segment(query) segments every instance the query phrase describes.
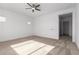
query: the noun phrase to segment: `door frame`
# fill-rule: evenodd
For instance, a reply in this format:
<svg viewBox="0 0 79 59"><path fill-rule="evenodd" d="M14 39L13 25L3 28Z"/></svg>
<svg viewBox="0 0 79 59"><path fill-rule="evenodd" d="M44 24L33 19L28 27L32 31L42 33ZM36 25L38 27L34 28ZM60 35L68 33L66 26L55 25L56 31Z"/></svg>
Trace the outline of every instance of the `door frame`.
<svg viewBox="0 0 79 59"><path fill-rule="evenodd" d="M76 11L75 8L71 8L69 9L63 10L57 13L58 15L58 33L59 31L59 15L68 14L68 13L72 13L72 42L73 42L77 41L75 39L75 15ZM59 34L58 35L59 37Z"/></svg>

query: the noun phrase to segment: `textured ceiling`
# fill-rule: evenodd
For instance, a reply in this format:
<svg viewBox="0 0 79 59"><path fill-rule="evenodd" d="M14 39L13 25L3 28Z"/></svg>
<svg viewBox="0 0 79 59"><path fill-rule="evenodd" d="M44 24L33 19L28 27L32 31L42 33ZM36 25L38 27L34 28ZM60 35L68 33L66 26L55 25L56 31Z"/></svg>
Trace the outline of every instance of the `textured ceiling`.
<svg viewBox="0 0 79 59"><path fill-rule="evenodd" d="M33 14L31 10L26 10L25 8L29 7L26 3L26 5L25 7L25 3L0 3L0 8L7 10L8 10L19 13L33 17L37 17L36 16L47 14L50 13L64 9L70 8L75 6L75 4L73 3L40 3L40 7L41 11L35 11Z"/></svg>

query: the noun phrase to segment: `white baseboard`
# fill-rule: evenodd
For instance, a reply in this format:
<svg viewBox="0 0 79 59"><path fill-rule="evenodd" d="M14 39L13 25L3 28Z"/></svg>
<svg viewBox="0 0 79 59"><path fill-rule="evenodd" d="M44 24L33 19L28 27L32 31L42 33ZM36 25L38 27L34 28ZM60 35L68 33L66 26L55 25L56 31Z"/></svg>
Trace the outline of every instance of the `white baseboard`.
<svg viewBox="0 0 79 59"><path fill-rule="evenodd" d="M0 40L0 42L3 42L13 40L25 38L32 36L33 35L29 35L27 36L17 37L6 39Z"/></svg>

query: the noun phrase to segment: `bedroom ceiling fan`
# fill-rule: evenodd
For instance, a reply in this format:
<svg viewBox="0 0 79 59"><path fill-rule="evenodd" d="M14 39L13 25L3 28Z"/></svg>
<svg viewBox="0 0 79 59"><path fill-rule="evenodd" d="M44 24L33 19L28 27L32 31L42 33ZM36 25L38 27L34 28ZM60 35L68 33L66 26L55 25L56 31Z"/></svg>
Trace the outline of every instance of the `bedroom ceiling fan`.
<svg viewBox="0 0 79 59"><path fill-rule="evenodd" d="M32 9L32 12L35 12L35 10L40 11L39 6L40 8L40 4L34 4L36 3L30 4L32 3L26 3L31 7L29 8L24 8L27 9Z"/></svg>

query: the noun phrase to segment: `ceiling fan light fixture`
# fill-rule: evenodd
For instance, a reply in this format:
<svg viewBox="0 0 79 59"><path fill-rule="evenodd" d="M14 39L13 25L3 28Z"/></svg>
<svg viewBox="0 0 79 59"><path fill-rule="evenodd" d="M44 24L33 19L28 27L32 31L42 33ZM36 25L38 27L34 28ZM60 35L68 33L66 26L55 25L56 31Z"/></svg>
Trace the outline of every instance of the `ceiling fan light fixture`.
<svg viewBox="0 0 79 59"><path fill-rule="evenodd" d="M32 10L35 10L35 8L32 8Z"/></svg>

